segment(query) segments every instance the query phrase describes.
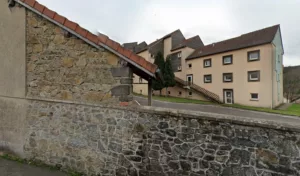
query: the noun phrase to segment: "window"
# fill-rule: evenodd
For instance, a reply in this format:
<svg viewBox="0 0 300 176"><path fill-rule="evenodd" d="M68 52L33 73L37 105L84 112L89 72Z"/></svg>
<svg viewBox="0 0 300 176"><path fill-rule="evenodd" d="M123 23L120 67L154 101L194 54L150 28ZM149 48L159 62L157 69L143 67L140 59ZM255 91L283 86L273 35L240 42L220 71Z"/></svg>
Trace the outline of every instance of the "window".
<svg viewBox="0 0 300 176"><path fill-rule="evenodd" d="M223 73L223 82L233 82L233 73Z"/></svg>
<svg viewBox="0 0 300 176"><path fill-rule="evenodd" d="M139 78L139 83L142 83L143 81L143 80L140 76Z"/></svg>
<svg viewBox="0 0 300 176"><path fill-rule="evenodd" d="M204 75L204 83L211 83L212 81L212 75Z"/></svg>
<svg viewBox="0 0 300 176"><path fill-rule="evenodd" d="M140 94L142 94L142 90L140 90Z"/></svg>
<svg viewBox="0 0 300 176"><path fill-rule="evenodd" d="M260 81L260 71L248 71L248 82L253 82Z"/></svg>
<svg viewBox="0 0 300 176"><path fill-rule="evenodd" d="M192 96L192 92L189 92L189 95Z"/></svg>
<svg viewBox="0 0 300 176"><path fill-rule="evenodd" d="M181 58L181 52L180 52L177 54L178 58Z"/></svg>
<svg viewBox="0 0 300 176"><path fill-rule="evenodd" d="M192 68L192 64L188 64L188 68Z"/></svg>
<svg viewBox="0 0 300 176"><path fill-rule="evenodd" d="M182 95L182 93L183 92L179 91L179 95Z"/></svg>
<svg viewBox="0 0 300 176"><path fill-rule="evenodd" d="M192 85L193 83L193 75L187 75L187 83L188 85Z"/></svg>
<svg viewBox="0 0 300 176"><path fill-rule="evenodd" d="M178 66L177 71L181 71L182 69L182 67L180 66Z"/></svg>
<svg viewBox="0 0 300 176"><path fill-rule="evenodd" d="M170 93L172 92L168 91L168 95L172 94Z"/></svg>
<svg viewBox="0 0 300 176"><path fill-rule="evenodd" d="M211 67L211 59L205 59L204 62L203 66L204 64L204 68Z"/></svg>
<svg viewBox="0 0 300 176"><path fill-rule="evenodd" d="M258 93L251 93L251 100L254 101L258 101L259 99Z"/></svg>
<svg viewBox="0 0 300 176"><path fill-rule="evenodd" d="M248 52L248 59L249 63L251 61L256 61L260 60L260 51L258 50L254 51L252 51Z"/></svg>
<svg viewBox="0 0 300 176"><path fill-rule="evenodd" d="M227 55L229 56L223 56L223 65L228 65L233 63L233 59L232 55Z"/></svg>
<svg viewBox="0 0 300 176"><path fill-rule="evenodd" d="M155 55L151 54L151 58L154 58L154 56Z"/></svg>

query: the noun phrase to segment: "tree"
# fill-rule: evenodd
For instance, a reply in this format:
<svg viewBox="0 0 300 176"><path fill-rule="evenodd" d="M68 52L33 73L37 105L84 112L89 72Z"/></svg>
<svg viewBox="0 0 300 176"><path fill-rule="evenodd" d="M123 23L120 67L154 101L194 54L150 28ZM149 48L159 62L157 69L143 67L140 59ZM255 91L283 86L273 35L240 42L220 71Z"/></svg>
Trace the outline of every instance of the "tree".
<svg viewBox="0 0 300 176"><path fill-rule="evenodd" d="M165 64L163 77L164 77L164 86L166 89L166 96L168 96L168 87L174 87L176 84L175 80L175 76L172 68L171 61L170 57L167 57Z"/></svg>
<svg viewBox="0 0 300 176"><path fill-rule="evenodd" d="M283 82L284 88L284 96L288 99L286 100L292 101L298 93L300 85L300 78L299 74L297 70L293 69L287 70L289 69L285 68L284 73L284 78Z"/></svg>
<svg viewBox="0 0 300 176"><path fill-rule="evenodd" d="M163 54L160 52L159 51L155 57L154 64L157 65L160 70L162 75L165 73L163 73L164 69L164 65L165 65ZM160 80L153 80L152 86L153 90L159 90L160 92L160 96L161 94L161 92L164 87L164 85L162 81Z"/></svg>

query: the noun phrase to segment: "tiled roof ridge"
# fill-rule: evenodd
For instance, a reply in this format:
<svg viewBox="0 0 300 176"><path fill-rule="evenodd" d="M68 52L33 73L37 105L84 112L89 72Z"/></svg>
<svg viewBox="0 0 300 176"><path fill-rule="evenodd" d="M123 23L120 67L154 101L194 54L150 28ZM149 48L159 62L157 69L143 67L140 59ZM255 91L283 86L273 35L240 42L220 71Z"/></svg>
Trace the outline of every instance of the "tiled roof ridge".
<svg viewBox="0 0 300 176"><path fill-rule="evenodd" d="M147 61L142 57L137 55L131 51L123 47L117 42L111 39L107 36L103 34L99 33L98 36L92 33L78 24L74 22L67 19L66 17L62 16L55 12L49 9L35 0L14 0L17 2L27 8L41 15L60 26L66 28L79 36L88 43L91 43L95 45L103 47L118 55L122 56L123 59L134 65L148 74L154 78L157 70L157 66Z"/></svg>

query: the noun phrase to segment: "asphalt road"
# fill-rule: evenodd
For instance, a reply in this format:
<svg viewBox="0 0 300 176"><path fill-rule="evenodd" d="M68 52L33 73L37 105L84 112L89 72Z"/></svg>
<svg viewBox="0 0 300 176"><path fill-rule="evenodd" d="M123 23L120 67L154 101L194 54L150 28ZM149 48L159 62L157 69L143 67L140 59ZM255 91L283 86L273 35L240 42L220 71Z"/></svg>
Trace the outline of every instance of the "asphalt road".
<svg viewBox="0 0 300 176"><path fill-rule="evenodd" d="M0 159L0 175L3 176L67 176L67 174L60 172L56 171L52 171L46 168L40 168L28 165L23 164L16 162L11 161L2 159Z"/></svg>
<svg viewBox="0 0 300 176"><path fill-rule="evenodd" d="M167 108L178 109L196 111L221 114L228 115L238 116L246 118L254 119L259 120L263 120L276 122L288 124L295 126L299 126L300 129L300 117L290 116L260 112L231 108L214 105L189 104L185 103L174 103L161 101L153 100L152 105L152 106L157 107ZM147 106L148 99L141 97L134 96L135 100L141 105L143 106Z"/></svg>

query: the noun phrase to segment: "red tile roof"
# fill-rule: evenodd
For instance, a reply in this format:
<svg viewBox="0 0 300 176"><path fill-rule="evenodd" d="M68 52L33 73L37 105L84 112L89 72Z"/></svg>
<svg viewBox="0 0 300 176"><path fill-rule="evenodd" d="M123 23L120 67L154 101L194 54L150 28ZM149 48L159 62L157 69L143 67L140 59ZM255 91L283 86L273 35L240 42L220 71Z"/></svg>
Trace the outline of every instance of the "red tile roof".
<svg viewBox="0 0 300 176"><path fill-rule="evenodd" d="M157 66L147 61L143 58L122 47L120 44L110 39L106 35L100 34L98 36L79 26L77 23L73 22L51 10L39 3L35 0L15 0L26 7L26 5L32 7L34 11L35 10L67 28L73 32L79 35L93 43L100 46L105 46L109 48L113 51L133 62L136 64L138 69L143 69L147 71L153 75L149 75L154 77L157 70Z"/></svg>

